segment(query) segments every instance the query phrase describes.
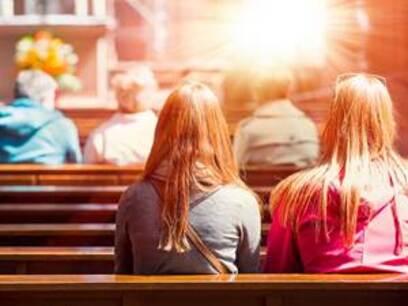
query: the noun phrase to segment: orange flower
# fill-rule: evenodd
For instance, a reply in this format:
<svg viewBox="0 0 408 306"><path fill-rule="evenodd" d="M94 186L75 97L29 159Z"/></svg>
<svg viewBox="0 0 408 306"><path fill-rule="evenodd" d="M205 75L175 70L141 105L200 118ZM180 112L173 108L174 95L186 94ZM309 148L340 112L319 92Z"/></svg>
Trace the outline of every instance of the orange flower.
<svg viewBox="0 0 408 306"><path fill-rule="evenodd" d="M52 34L50 32L46 31L37 31L39 32L35 33L34 38L35 40L39 40L43 39L50 40L52 39Z"/></svg>
<svg viewBox="0 0 408 306"><path fill-rule="evenodd" d="M19 67L22 68L38 68L40 64L40 59L39 61L38 55L35 49L33 48L32 48L28 50L24 57L22 57L18 63Z"/></svg>
<svg viewBox="0 0 408 306"><path fill-rule="evenodd" d="M80 87L80 81L75 77L74 73L77 62L77 56L70 44L66 44L62 39L54 37L49 31L39 31L33 35L26 35L20 39L16 46L15 62L19 70L30 69L36 69L44 71L54 77L64 89L78 90ZM76 80L76 84L73 83L72 80Z"/></svg>
<svg viewBox="0 0 408 306"><path fill-rule="evenodd" d="M67 66L63 59L58 55L58 51L55 47L51 47L50 46L49 51L47 58L44 63L43 68L44 71L54 76L61 74L66 72Z"/></svg>

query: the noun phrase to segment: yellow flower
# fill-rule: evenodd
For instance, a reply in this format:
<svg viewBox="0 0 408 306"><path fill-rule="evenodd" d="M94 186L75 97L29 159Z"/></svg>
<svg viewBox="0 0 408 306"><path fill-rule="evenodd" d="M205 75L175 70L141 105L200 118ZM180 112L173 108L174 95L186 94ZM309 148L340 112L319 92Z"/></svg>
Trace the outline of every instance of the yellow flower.
<svg viewBox="0 0 408 306"><path fill-rule="evenodd" d="M65 43L62 39L54 37L49 31L39 31L33 35L27 35L21 38L16 44L15 63L20 70L29 69L36 69L41 70L51 75L58 80L68 89L80 88L80 82L73 74L78 61L78 57L71 45ZM76 86L71 85L76 83Z"/></svg>
<svg viewBox="0 0 408 306"><path fill-rule="evenodd" d="M35 40L39 40L43 39L50 40L52 39L52 34L50 32L46 31L38 31L38 32L34 34L34 38Z"/></svg>
<svg viewBox="0 0 408 306"><path fill-rule="evenodd" d="M63 59L59 56L57 48L51 47L50 46L48 55L46 60L45 60L43 68L45 72L55 76L64 73L66 70L66 64Z"/></svg>
<svg viewBox="0 0 408 306"><path fill-rule="evenodd" d="M50 47L52 48L56 48L57 50L62 44L63 46L63 42L62 40L57 38L53 38L51 41Z"/></svg>
<svg viewBox="0 0 408 306"><path fill-rule="evenodd" d="M18 58L18 64L20 67L21 68L33 68L38 67L39 63L39 60L38 55L35 49L34 48L30 48L25 54L25 56L22 56Z"/></svg>

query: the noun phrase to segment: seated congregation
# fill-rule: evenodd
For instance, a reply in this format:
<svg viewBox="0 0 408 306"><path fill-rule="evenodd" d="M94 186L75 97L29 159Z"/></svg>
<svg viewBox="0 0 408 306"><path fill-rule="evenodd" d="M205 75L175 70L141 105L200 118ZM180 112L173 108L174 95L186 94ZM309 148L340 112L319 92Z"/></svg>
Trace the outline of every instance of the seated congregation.
<svg viewBox="0 0 408 306"><path fill-rule="evenodd" d="M145 163L152 147L157 118L161 102L155 101L158 85L153 72L145 66L140 66L135 69L115 75L112 82L119 110L109 119L89 134L82 153L77 128L71 120L55 109L57 83L44 72L25 70L18 75L15 85L15 99L0 109L0 134L4 136L0 142L0 163L22 163L53 164L76 163L126 165ZM240 122L236 130L233 149L239 166L244 169L247 165L308 167L315 163L319 155L319 138L316 126L303 112L295 107L288 97L293 83L289 72L278 70L266 77L265 73L257 72L254 77L253 90L258 107L252 116ZM185 81L198 79L192 75L186 77Z"/></svg>
<svg viewBox="0 0 408 306"><path fill-rule="evenodd" d="M92 133L85 146L84 161L91 163L109 163L123 165L145 162L141 178L126 189L118 202L115 227L103 228L111 235L114 229L114 269L116 274L203 274L270 273L341 273L408 272L407 237L408 213L406 191L408 176L405 160L394 150L396 130L392 101L383 78L367 74L347 74L338 77L328 119L322 135L320 151L317 129L311 120L288 100L290 77L278 72L270 78L258 78L256 85L259 107L252 116L239 124L232 144L227 124L216 96L207 86L195 81L186 81L173 90L157 115L142 103L148 93L156 88L154 78L131 75L118 75L114 83L120 112ZM53 95L47 92L52 86L36 87L46 89L40 96L50 98L41 100L25 87L26 78L20 75L17 79L16 100L0 109L0 134L8 136L0 140L1 163L48 163L81 162L79 142L73 123L50 107ZM308 168L293 174L273 188L268 188L271 222L265 229L262 197L241 179L239 169L254 164L264 166L291 165ZM32 83L45 76L33 72L28 78ZM44 143L57 151L41 151ZM266 255L261 259L261 249L266 243ZM60 128L61 121L71 128ZM36 120L27 121L27 116Z"/></svg>

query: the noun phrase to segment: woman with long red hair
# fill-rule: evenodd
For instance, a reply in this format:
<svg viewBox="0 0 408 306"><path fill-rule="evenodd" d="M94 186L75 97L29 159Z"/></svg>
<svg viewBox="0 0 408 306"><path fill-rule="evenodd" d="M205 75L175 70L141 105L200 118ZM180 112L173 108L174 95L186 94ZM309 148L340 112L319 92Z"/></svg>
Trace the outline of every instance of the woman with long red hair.
<svg viewBox="0 0 408 306"><path fill-rule="evenodd" d="M400 272L408 272L408 203L405 191L408 180L407 168L404 161L394 148L394 143L396 132L392 101L387 89L385 79L379 76L364 74L349 74L338 77L335 96L323 135L324 152L320 164L315 168L298 173L281 182L271 194L271 208L273 220L268 237L268 247L265 272L351 273L379 271Z"/></svg>
<svg viewBox="0 0 408 306"><path fill-rule="evenodd" d="M115 265L115 273L134 274L203 274L253 272L258 272L260 235L260 217L257 200L240 179L238 169L233 155L226 122L216 97L205 85L195 82L188 82L176 89L168 98L161 112L156 130L154 143L145 167L144 180L131 186L121 198L116 222Z"/></svg>

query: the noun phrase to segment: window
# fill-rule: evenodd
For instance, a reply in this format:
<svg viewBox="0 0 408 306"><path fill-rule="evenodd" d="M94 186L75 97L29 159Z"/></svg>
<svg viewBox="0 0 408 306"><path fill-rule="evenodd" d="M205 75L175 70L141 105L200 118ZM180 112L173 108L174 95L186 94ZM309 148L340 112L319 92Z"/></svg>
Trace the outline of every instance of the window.
<svg viewBox="0 0 408 306"><path fill-rule="evenodd" d="M25 0L25 10L26 14L36 14L40 15L57 14L74 14L75 10L74 9L75 5L74 0L65 0L61 1L49 0Z"/></svg>

